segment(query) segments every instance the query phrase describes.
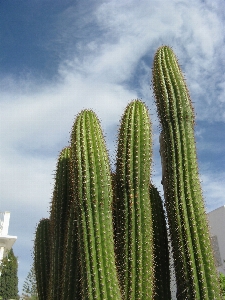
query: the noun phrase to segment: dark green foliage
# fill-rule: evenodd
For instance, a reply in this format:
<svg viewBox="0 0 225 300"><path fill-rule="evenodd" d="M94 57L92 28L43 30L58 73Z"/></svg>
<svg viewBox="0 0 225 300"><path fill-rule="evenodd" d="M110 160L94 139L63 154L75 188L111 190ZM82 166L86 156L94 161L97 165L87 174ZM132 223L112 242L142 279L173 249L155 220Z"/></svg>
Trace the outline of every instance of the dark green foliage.
<svg viewBox="0 0 225 300"><path fill-rule="evenodd" d="M56 170L54 191L53 192L50 215L51 233L51 272L50 276L51 280L50 284L49 295L50 299L61 300L61 279L63 267L63 260L65 248L65 236L68 217L68 210L73 199L72 192L71 174L70 163L70 155L71 151L70 147L65 147L61 152L59 156Z"/></svg>
<svg viewBox="0 0 225 300"><path fill-rule="evenodd" d="M34 266L33 264L24 282L23 287L23 292L22 297L24 300L29 299L38 300L37 291L37 286L35 272Z"/></svg>
<svg viewBox="0 0 225 300"><path fill-rule="evenodd" d="M18 277L17 273L18 269L18 263L17 259L14 254L13 250L12 248L4 259L2 260L0 268L1 273L0 280L0 296L4 299L19 299L18 292Z"/></svg>
<svg viewBox="0 0 225 300"><path fill-rule="evenodd" d="M162 131L160 141L160 147L162 162L163 179L164 194L170 230L175 267L177 286L177 299L220 299L220 295L218 279L214 263L204 205L198 172L194 133L194 114L188 90L176 58L171 48L164 46L159 48L155 55L153 70L153 85L158 113L162 127Z"/></svg>
<svg viewBox="0 0 225 300"><path fill-rule="evenodd" d="M225 299L225 275L222 273L218 274L220 275L220 283L222 294L222 299Z"/></svg>
<svg viewBox="0 0 225 300"><path fill-rule="evenodd" d="M81 256L80 258L82 285L82 299L101 299L114 300L121 299L120 289L117 277L117 272L115 262L112 216L112 209L111 209L113 197L109 161L103 136L100 124L96 116L92 111L84 110L77 117L74 124L71 137L72 159L74 179L75 200L77 211L79 248Z"/></svg>
<svg viewBox="0 0 225 300"><path fill-rule="evenodd" d="M50 269L50 220L48 219L41 219L37 227L35 236L34 247L34 262L35 274L37 282L37 288L39 300L47 300L48 291L49 287Z"/></svg>
<svg viewBox="0 0 225 300"><path fill-rule="evenodd" d="M147 108L141 101L135 100L128 105L122 118L119 132L116 171L115 179L116 183L116 201L115 205L116 215L115 225L116 229L116 244L118 260L118 267L121 285L124 299L152 299L154 282L153 267L153 249L152 245L153 239L152 218L149 191L150 169L152 148L151 139L151 125Z"/></svg>
<svg viewBox="0 0 225 300"><path fill-rule="evenodd" d="M154 300L171 300L170 281L170 275L169 256L168 241L166 221L165 214L161 197L156 187L151 184L150 187L150 200L152 212L153 232L154 257L155 277L155 281Z"/></svg>

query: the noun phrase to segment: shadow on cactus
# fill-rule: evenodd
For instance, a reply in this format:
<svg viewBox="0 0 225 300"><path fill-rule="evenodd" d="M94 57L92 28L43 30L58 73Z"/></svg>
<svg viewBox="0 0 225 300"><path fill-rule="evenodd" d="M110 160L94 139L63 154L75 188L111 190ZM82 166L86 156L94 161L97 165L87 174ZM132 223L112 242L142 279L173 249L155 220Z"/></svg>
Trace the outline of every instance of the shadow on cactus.
<svg viewBox="0 0 225 300"><path fill-rule="evenodd" d="M50 236L50 220L48 219L41 219L36 229L34 245L34 263L35 273L37 284L37 289L39 300L46 300L48 297L49 286L50 272L50 249L51 245Z"/></svg>

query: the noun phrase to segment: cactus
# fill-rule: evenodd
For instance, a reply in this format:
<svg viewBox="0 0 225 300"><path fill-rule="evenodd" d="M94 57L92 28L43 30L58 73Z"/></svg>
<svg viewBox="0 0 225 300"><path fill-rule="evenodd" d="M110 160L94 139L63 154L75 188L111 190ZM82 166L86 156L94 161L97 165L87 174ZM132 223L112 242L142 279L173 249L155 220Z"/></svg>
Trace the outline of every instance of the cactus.
<svg viewBox="0 0 225 300"><path fill-rule="evenodd" d="M194 125L195 117L188 90L185 83L184 78L172 49L166 46L162 46L157 51L154 58L153 75L153 85L157 108L162 128L160 143L160 149L162 160L163 180L164 194L172 243L174 261L177 285L177 299L220 299L219 285L211 245L200 182L199 178L194 133Z"/></svg>
<svg viewBox="0 0 225 300"><path fill-rule="evenodd" d="M70 207L67 218L67 225L65 237L64 255L63 260L62 280L61 294L62 300L77 300L81 299L80 276L80 266L78 246L77 228L76 209L74 203L75 202L71 202Z"/></svg>
<svg viewBox="0 0 225 300"><path fill-rule="evenodd" d="M166 221L165 213L163 207L163 203L160 195L156 187L152 183L150 186L150 200L152 212L153 232L154 257L155 281L154 300L171 300L170 281L170 275L169 254L168 241Z"/></svg>
<svg viewBox="0 0 225 300"><path fill-rule="evenodd" d="M50 214L51 230L51 245L52 243L51 251L51 281L49 291L49 299L61 300L61 276L63 268L63 262L65 242L65 234L66 230L68 213L68 209L73 198L71 187L72 186L70 170L70 155L71 151L70 147L65 147L61 152L59 156L57 166L55 178L55 184L54 188Z"/></svg>
<svg viewBox="0 0 225 300"><path fill-rule="evenodd" d="M121 296L115 261L112 216L112 203L113 197L109 161L104 139L99 121L94 113L89 110L84 110L76 118L72 131L71 138L72 160L74 179L73 187L75 191L75 198L77 211L78 231L78 239L80 254L81 273L82 283L82 295L83 299L107 299L120 300Z"/></svg>
<svg viewBox="0 0 225 300"><path fill-rule="evenodd" d="M116 171L116 186L117 200L115 204L116 216L115 225L116 229L116 243L119 275L124 299L152 299L154 286L153 265L153 249L152 245L153 237L151 209L149 192L150 170L152 148L151 141L151 125L147 108L141 101L135 100L128 105L122 118L119 132Z"/></svg>
<svg viewBox="0 0 225 300"><path fill-rule="evenodd" d="M34 247L34 263L35 273L37 284L37 288L39 300L46 300L47 298L49 285L50 267L50 220L48 219L41 219L37 227L35 236Z"/></svg>

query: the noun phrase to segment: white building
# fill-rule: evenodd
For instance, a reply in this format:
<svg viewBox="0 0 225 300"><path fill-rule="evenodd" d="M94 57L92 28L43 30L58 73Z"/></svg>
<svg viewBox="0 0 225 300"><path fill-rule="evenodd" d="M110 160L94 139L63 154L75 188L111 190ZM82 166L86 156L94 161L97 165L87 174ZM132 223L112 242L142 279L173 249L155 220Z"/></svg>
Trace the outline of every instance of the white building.
<svg viewBox="0 0 225 300"><path fill-rule="evenodd" d="M11 249L17 238L17 236L12 236L8 235L8 231L10 216L10 212L0 212L0 265L2 260L2 259L6 256L9 250Z"/></svg>
<svg viewBox="0 0 225 300"><path fill-rule="evenodd" d="M214 252L215 259L217 270L222 273L225 274L225 206L222 206L212 211L207 214L209 222L211 238L212 238L212 244Z"/></svg>

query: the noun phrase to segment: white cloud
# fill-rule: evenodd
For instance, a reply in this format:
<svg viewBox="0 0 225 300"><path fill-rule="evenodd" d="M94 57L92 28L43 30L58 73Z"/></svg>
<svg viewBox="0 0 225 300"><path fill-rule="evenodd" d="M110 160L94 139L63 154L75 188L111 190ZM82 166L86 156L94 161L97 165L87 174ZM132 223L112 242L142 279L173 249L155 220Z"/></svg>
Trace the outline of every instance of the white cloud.
<svg viewBox="0 0 225 300"><path fill-rule="evenodd" d="M213 71L217 65L213 66L221 58L217 47L221 45L223 38L222 22L218 15L218 8L212 8L200 2L174 1L170 2L152 1L150 6L148 0L137 4L135 1L125 1L119 2L109 1L101 4L91 13L90 19L98 31L101 27L99 34L88 35L88 43L81 38L78 43L79 55L72 59L63 60L59 67L58 80L52 83L39 85L31 76L27 76L23 79L17 80L9 77L1 80L1 84L4 88L1 94L2 103L0 113L1 125L0 132L2 145L0 151L7 177L3 172L1 176L6 186L11 174L14 174L14 187L19 190L21 201L27 202L29 197L22 197L23 191L30 192L25 188L28 176L32 182L31 187L37 192L41 178L46 177L45 172L52 166L53 156L66 146L70 137L69 135L75 116L81 109L90 108L96 112L102 122L103 128L105 133L118 123L125 107L128 102L140 95L154 113L152 117L154 128L157 124L153 102L152 93L149 89L151 59L157 47L164 41L173 47L185 69L192 95L196 97L195 106L197 112L201 111L200 119L222 119L225 110L223 98L224 90L224 82L219 78L219 74L211 76L211 66ZM141 64L140 84L137 90L124 83L130 80ZM76 16L75 8L62 12L68 26L68 19L73 20ZM213 84L220 86L221 90L213 104L211 99L216 92ZM83 28L90 25L88 19L84 16L84 23L79 26ZM62 42L68 38L66 28L62 26L66 37L62 36ZM15 189L11 189L7 197L12 198ZM74 22L68 30L69 33L78 22ZM41 158L48 153L49 157L44 160ZM213 88L207 93L207 85ZM219 100L220 106L215 105ZM156 146L158 142L156 137Z"/></svg>
<svg viewBox="0 0 225 300"><path fill-rule="evenodd" d="M0 113L1 125L0 133L1 145L0 153L1 169L0 177L1 183L0 190L1 198L4 203L0 209L11 210L16 206L21 208L24 206L29 206L36 207L37 213L41 218L44 210L48 212L53 184L53 175L55 171L57 156L63 147L67 145L70 138L70 132L74 121L74 117L82 108L90 108L94 110L101 120L104 133L109 137L112 125L118 125L120 117L126 105L132 98L134 94L116 85L96 83L87 79L71 78L70 76L66 80L63 86L56 87L55 91L48 90L37 94L21 95L19 101L6 101L1 107ZM114 146L113 141L107 140L109 147ZM112 155L112 148L110 152Z"/></svg>

